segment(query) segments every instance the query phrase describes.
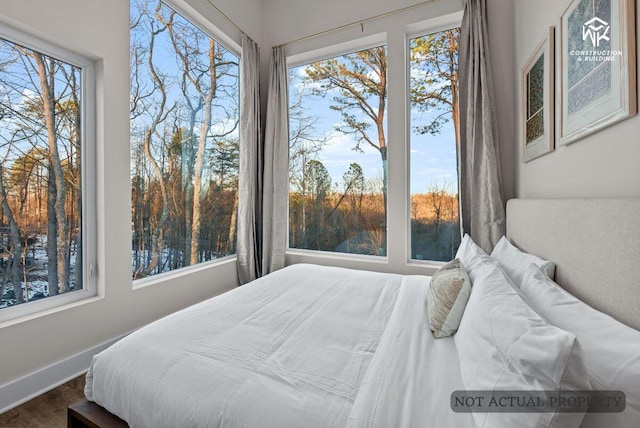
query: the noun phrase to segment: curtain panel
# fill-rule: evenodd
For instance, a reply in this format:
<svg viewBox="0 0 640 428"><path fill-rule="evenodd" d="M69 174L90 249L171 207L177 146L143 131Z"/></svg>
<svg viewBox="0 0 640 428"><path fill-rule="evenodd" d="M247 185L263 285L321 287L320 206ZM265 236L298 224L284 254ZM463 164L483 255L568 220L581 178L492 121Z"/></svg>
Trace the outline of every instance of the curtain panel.
<svg viewBox="0 0 640 428"><path fill-rule="evenodd" d="M468 233L479 246L489 253L505 232L505 212L502 194L501 172L495 106L488 42L486 0L467 0L462 24L459 57L459 70L460 86L459 99L461 136L459 154L461 228L463 233Z"/></svg>
<svg viewBox="0 0 640 428"><path fill-rule="evenodd" d="M240 73L240 140L237 221L237 271L240 284L245 284L262 275L260 266L261 260L261 230L263 157L261 136L259 78L260 70L258 45L244 34L242 40L242 53Z"/></svg>
<svg viewBox="0 0 640 428"><path fill-rule="evenodd" d="M268 95L266 116L264 166L262 253L262 276L284 267L288 232L288 173L289 169L288 160L289 139L288 116L288 86L286 56L286 47L273 47L270 63Z"/></svg>

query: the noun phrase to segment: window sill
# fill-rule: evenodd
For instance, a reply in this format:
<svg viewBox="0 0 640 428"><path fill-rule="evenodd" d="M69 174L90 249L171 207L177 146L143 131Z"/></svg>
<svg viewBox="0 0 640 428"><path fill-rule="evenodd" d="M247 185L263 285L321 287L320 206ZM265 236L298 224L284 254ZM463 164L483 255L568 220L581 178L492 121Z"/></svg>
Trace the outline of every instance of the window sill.
<svg viewBox="0 0 640 428"><path fill-rule="evenodd" d="M424 268L435 269L439 269L444 266L447 262L436 261L430 260L416 260L412 259L408 261L407 261L406 265L411 267Z"/></svg>
<svg viewBox="0 0 640 428"><path fill-rule="evenodd" d="M135 291L169 281L175 279L187 276L197 272L216 268L227 264L236 263L237 259L237 255L232 255L226 257L198 264L198 265L186 267L173 271L163 273L140 279L133 281L133 290Z"/></svg>
<svg viewBox="0 0 640 428"><path fill-rule="evenodd" d="M30 321L56 313L64 311L88 304L90 304L102 300L105 296L96 295L85 297L72 302L66 303L50 308L42 310L37 310L31 313L23 315L19 315L13 318L0 322L0 330L15 325ZM21 309L20 305L12 308ZM57 297L65 297L63 296L50 297L54 299ZM4 310L12 310L8 308ZM78 293L82 293L80 290ZM27 306L30 303L26 303Z"/></svg>
<svg viewBox="0 0 640 428"><path fill-rule="evenodd" d="M285 255L318 258L332 260L339 260L343 261L347 260L351 261L368 263L383 264L388 264L389 260L387 256L378 256L354 254L348 253L332 252L316 250L294 249L289 248L285 251Z"/></svg>
<svg viewBox="0 0 640 428"><path fill-rule="evenodd" d="M382 272L395 273L407 275L420 275L431 276L447 262L431 261L411 260L393 264L388 257L382 257L358 255L345 253L336 253L321 251L293 249L287 249L285 253L287 265L295 263L305 263L327 265L355 269L359 269Z"/></svg>

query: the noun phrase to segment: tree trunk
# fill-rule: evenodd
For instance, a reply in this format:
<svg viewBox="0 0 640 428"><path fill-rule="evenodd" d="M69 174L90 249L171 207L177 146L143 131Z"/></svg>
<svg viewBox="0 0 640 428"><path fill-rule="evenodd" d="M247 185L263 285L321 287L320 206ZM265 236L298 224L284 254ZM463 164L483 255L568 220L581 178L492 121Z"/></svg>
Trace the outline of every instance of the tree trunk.
<svg viewBox="0 0 640 428"><path fill-rule="evenodd" d="M449 55L451 63L452 74L450 80L451 85L452 117L455 132L456 146L459 150L460 135L459 122L459 90L458 67L458 43L457 43L454 30L451 30L447 32L449 51Z"/></svg>
<svg viewBox="0 0 640 428"><path fill-rule="evenodd" d="M210 86L204 98L204 114L203 123L200 132L196 157L196 161L194 167L193 194L193 217L191 233L190 265L194 265L198 262L199 236L201 227L200 208L200 195L202 174L207 136L211 125L212 107L212 103L216 90L215 42L210 38L209 45L209 56Z"/></svg>
<svg viewBox="0 0 640 428"><path fill-rule="evenodd" d="M169 211L169 206L168 195L164 176L162 171L158 164L153 157L151 152L150 145L153 132L158 123L155 123L145 134L145 152L151 165L159 180L159 185L161 189L162 201L163 204L160 218L152 234L151 248L148 250L152 252L150 261L144 269L135 273L134 279L143 278L152 273L155 268L160 264L164 246L163 239L163 229L168 219Z"/></svg>
<svg viewBox="0 0 640 428"><path fill-rule="evenodd" d="M195 121L196 111L192 109L190 116L190 124L189 137L183 145L183 184L185 196L185 250L184 263L191 260L192 225L193 219L193 198L194 194L192 176L193 178L193 166L195 161L193 156L195 139L194 133L195 129Z"/></svg>
<svg viewBox="0 0 640 428"><path fill-rule="evenodd" d="M388 221L387 208L387 199L388 201L387 192L388 164L387 155L387 147L383 145L380 149L382 159L383 171L383 180L382 187L383 195L383 210L385 221L383 228L383 232L381 241L381 245L385 252L382 255L386 256L387 252L387 225ZM376 255L380 255L378 250Z"/></svg>
<svg viewBox="0 0 640 428"><path fill-rule="evenodd" d="M48 272L48 282L49 296L59 295L58 270L57 262L58 258L57 233L57 227L55 209L56 190L54 174L49 164L48 169L47 198L47 250Z"/></svg>
<svg viewBox="0 0 640 428"><path fill-rule="evenodd" d="M42 91L42 98L46 128L48 136L49 156L50 163L53 170L56 186L55 213L56 213L58 245L58 255L57 260L58 270L59 286L62 292L68 291L69 287L69 262L68 223L65 212L66 192L64 176L57 146L57 138L55 118L55 107L54 90L53 90L55 78L53 71L53 63L49 64L51 75L47 72L42 55L34 51L33 57L37 65L39 80Z"/></svg>
<svg viewBox="0 0 640 428"><path fill-rule="evenodd" d="M149 45L148 65L153 79L161 95L161 100L152 122L145 133L144 140L144 152L154 172L158 179L162 198L162 210L159 220L154 229L151 239L151 247L149 250L152 254L145 268L134 272L134 279L142 278L152 273L154 269L158 266L162 256L164 244L163 241L163 229L168 219L169 213L169 201L164 174L151 153L151 141L154 133L158 125L162 120L164 113L167 97L164 82L157 73L153 64L153 54L155 37L159 32L153 32L151 38Z"/></svg>
<svg viewBox="0 0 640 428"><path fill-rule="evenodd" d="M6 283L6 269L9 267L7 266L7 267L2 269L3 274L2 275L2 279L0 283L0 300L1 300L5 293ZM0 263L3 263L3 260L0 260Z"/></svg>
<svg viewBox="0 0 640 428"><path fill-rule="evenodd" d="M9 223L9 233L11 244L10 258L7 262L14 291L15 300L17 304L25 302L22 288L21 275L22 259L21 261L22 251L22 243L20 237L20 233L15 218L7 200L7 196L4 184L2 163L0 166L0 196L2 209Z"/></svg>
<svg viewBox="0 0 640 428"><path fill-rule="evenodd" d="M238 191L236 190L234 195L233 202L231 214L229 231L228 240L227 251L225 255L229 255L230 254L235 253L236 243L236 237L237 215L238 195ZM218 257L218 254L215 255Z"/></svg>

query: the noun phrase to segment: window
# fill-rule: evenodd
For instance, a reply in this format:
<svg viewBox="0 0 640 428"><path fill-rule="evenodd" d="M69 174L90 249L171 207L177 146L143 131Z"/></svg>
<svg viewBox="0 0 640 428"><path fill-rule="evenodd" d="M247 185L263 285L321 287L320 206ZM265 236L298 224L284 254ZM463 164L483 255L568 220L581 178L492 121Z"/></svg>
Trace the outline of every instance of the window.
<svg viewBox="0 0 640 428"><path fill-rule="evenodd" d="M458 53L460 28L454 28L410 39L410 86L411 108L410 175L411 258L421 260L447 261L455 257L460 241L458 201L457 149L459 140L458 109Z"/></svg>
<svg viewBox="0 0 640 428"><path fill-rule="evenodd" d="M290 248L381 256L386 256L386 213L387 153L386 123L387 79L387 54L385 45L328 59L289 68L290 104L290 143L289 241Z"/></svg>
<svg viewBox="0 0 640 428"><path fill-rule="evenodd" d="M132 207L132 276L138 279L235 254L239 142L238 126L239 122L239 57L166 5L158 1L130 0L130 33L131 75L130 112Z"/></svg>
<svg viewBox="0 0 640 428"><path fill-rule="evenodd" d="M2 27L0 36L0 221L0 321L35 312L95 294L94 262L95 258L95 181L83 172L93 169L95 149L92 134L94 124L92 103L93 67L88 60L17 31Z"/></svg>

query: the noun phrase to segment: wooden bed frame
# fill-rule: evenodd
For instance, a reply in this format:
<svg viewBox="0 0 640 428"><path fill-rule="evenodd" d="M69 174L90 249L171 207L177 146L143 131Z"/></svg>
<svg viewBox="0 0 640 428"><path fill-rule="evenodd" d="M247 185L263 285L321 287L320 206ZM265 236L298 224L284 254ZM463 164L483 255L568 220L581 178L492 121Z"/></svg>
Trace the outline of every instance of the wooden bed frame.
<svg viewBox="0 0 640 428"><path fill-rule="evenodd" d="M112 414L102 407L85 399L68 407L67 416L67 428L125 428L130 426L125 421Z"/></svg>
<svg viewBox="0 0 640 428"><path fill-rule="evenodd" d="M598 199L513 199L507 205L507 235L512 242L522 249L556 263L556 283L597 309L636 329L640 329L640 273L640 221L640 198ZM115 428L128 427L127 423L93 402L83 401L68 407L68 428Z"/></svg>

